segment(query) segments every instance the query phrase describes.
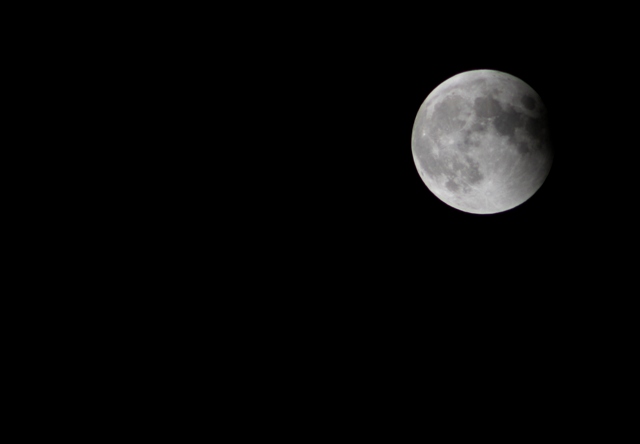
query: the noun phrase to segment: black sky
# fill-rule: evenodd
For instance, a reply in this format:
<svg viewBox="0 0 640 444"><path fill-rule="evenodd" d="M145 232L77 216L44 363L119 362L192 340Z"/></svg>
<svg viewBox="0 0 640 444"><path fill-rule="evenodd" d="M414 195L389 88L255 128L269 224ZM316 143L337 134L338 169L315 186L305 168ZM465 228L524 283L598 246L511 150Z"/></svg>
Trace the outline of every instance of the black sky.
<svg viewBox="0 0 640 444"><path fill-rule="evenodd" d="M250 11L260 28L243 22L191 57L202 62L204 81L188 92L197 104L195 126L204 128L213 144L196 145L213 160L189 159L181 176L197 176L196 197L178 193L182 206L198 213L190 244L198 253L184 261L211 278L216 291L205 299L232 303L235 309L218 308L219 317L235 314L226 335L245 337L250 348L238 348L243 355L258 356L251 370L269 373L270 365L286 378L307 368L323 374L304 383L313 386L327 376L322 364L334 366L342 387L376 376L387 383L410 381L403 391L413 393L414 381L427 380L434 368L447 375L456 362L455 384L504 360L510 365L505 372L518 375L523 367L563 384L585 365L559 370L577 354L592 355L595 347L626 357L624 339L632 337L636 243L636 130L634 51L626 25L617 19L614 31L600 26L608 17L576 11L566 17L531 6L501 14L482 3L483 15L459 5L458 11L363 7L354 12L329 7L283 13L278 20ZM538 92L547 107L556 154L550 175L537 193L520 207L494 215L473 215L453 209L433 196L418 176L411 153L411 131L419 107L434 88L457 73L477 69L499 70L520 78ZM234 107L219 104L218 95L230 93ZM233 122L231 138L223 140L226 122ZM376 395L378 381L369 382L365 390ZM280 362L296 363L280 371ZM352 368L353 379L342 378ZM229 74L222 82L214 75Z"/></svg>
<svg viewBox="0 0 640 444"><path fill-rule="evenodd" d="M268 309L313 325L326 319L376 332L423 328L425 317L438 324L477 325L499 318L517 327L542 322L541 334L579 324L608 325L630 313L633 300L627 288L634 278L637 235L635 208L637 197L635 151L637 147L633 53L625 24L607 32L588 17L558 17L555 13L525 14L515 11L511 20L468 14L463 21L457 15L405 10L395 17L386 10L367 15L332 12L272 29L272 38L250 40L235 56L242 62L229 68L249 94L241 99L239 112L228 116L239 123L234 142L221 150L239 154L238 171L230 182L217 188L216 197L233 202L231 213L212 210L219 220L228 220L232 225L218 236L235 244L232 264L242 270L237 280L282 296L262 300L256 314ZM457 73L476 69L500 70L520 78L539 93L548 110L555 153L554 163L546 182L532 198L510 211L493 215L472 215L447 206L430 192L419 177L411 153L411 131L419 107L433 89Z"/></svg>
<svg viewBox="0 0 640 444"><path fill-rule="evenodd" d="M242 99L241 112L230 117L240 123L232 144L220 149L239 154L238 175L215 190L213 215L234 225L220 233L211 223L214 239L231 241L233 256L210 251L234 271L230 296L223 290L221 299L237 303L237 332L262 353L254 366L261 371L272 363L285 378L306 368L314 375L304 383L314 386L334 372L343 395L360 380L370 396L379 396L378 385L393 385L413 397L419 382L448 391L471 380L474 387L508 386L509 392L529 401L519 390L541 384L563 394L570 385L590 396L585 369L621 368L636 327L634 304L636 252L636 131L634 52L626 25L618 19L614 31L601 26L611 20L599 12L574 11L565 17L529 4L502 14L482 3L483 15L456 4L457 11L364 8L351 12L329 8L298 16L285 26L272 26L258 39L251 39L236 57L246 62L233 70L250 95ZM536 90L547 107L556 154L550 175L537 193L520 207L494 215L472 215L453 209L433 196L418 176L411 154L411 131L419 107L433 89L457 73L477 69L496 69L520 78ZM233 212L217 211L219 197L233 202ZM545 407L554 403L552 395L542 395ZM282 373L277 363L295 362ZM519 378L512 386L506 378Z"/></svg>
<svg viewBox="0 0 640 444"><path fill-rule="evenodd" d="M478 288L503 293L521 292L531 284L541 291L569 292L576 280L587 286L588 270L611 269L611 260L618 261L620 241L632 238L633 223L627 201L629 194L629 175L624 153L633 149L629 135L634 124L628 110L632 92L626 85L631 54L622 37L604 36L586 22L579 27L563 27L549 21L547 15L536 16L505 28L490 22L467 25L453 20L432 18L404 23L379 16L373 19L321 27L303 44L290 43L283 57L286 66L279 84L290 92L279 128L288 148L278 165L283 174L275 178L285 219L282 236L295 239L295 252L304 257L327 258L326 267L336 266L382 279L389 274L390 286L413 279L432 283L437 275L464 282L470 275ZM543 187L523 205L496 215L472 215L453 209L436 198L420 180L411 155L411 128L420 105L434 88L457 73L475 69L494 69L512 74L535 88L548 108L555 151L554 165ZM616 280L597 281L605 287L615 285Z"/></svg>

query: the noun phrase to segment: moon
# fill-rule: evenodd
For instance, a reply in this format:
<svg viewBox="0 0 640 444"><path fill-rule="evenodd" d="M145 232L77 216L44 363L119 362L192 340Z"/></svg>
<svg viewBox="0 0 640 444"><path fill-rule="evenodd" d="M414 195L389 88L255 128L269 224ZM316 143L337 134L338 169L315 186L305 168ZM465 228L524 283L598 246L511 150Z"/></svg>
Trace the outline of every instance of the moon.
<svg viewBox="0 0 640 444"><path fill-rule="evenodd" d="M525 82L509 74L492 70L474 70L458 74L446 80L433 90L422 104L415 119L412 134L412 154L418 173L430 191L443 202L461 211L477 214L492 214L506 211L524 203L540 188L548 175L553 161L553 151L549 134L547 111L539 95Z"/></svg>

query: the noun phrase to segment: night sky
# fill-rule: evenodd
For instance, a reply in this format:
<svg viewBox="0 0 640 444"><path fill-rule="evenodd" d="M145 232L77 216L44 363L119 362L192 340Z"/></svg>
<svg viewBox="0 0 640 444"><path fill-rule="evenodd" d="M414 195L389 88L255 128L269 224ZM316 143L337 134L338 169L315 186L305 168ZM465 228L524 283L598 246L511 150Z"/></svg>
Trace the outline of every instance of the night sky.
<svg viewBox="0 0 640 444"><path fill-rule="evenodd" d="M638 171L631 157L637 146L634 99L637 95L628 28L623 24L607 35L589 19L559 17L553 14L524 15L528 20L477 20L471 12L465 20L431 12L405 11L395 16L381 10L370 15L327 13L317 21L294 21L272 40L253 42L242 56L249 66L239 72L253 88L251 95L242 102L240 142L227 148L240 152L242 199L235 201L236 263L253 273L240 279L287 295L260 304L306 324L311 318L380 331L423 328L425 318L439 325L477 325L498 320L511 323L511 329L541 321L540 334L550 334L573 323L607 325L627 313L633 301L627 286L633 279L637 232L635 210ZM433 195L418 176L411 153L411 132L419 107L434 88L457 73L477 69L492 69L514 75L533 87L547 107L555 156L549 176L534 196L517 208L493 215L471 215L448 206Z"/></svg>
<svg viewBox="0 0 640 444"><path fill-rule="evenodd" d="M632 148L633 115L627 102L636 91L625 86L630 60L629 47L610 43L624 40L622 36L605 39L586 25L570 30L541 16L506 28L474 24L454 32L446 20L433 28L429 21L387 22L379 17L353 28L350 21L306 45L310 53L292 50L283 57L289 64L282 81L283 87L293 91L281 128L288 147L279 165L284 173L275 179L284 219L273 219L280 239L287 239L300 263L316 264L300 274L332 289L347 281L350 291L388 290L388 294L437 295L433 300L446 301L450 295L477 301L481 294L514 300L535 300L557 294L565 295L552 303L572 307L574 298L588 290L607 294L620 291L620 274L628 274L628 263L622 259L623 243L632 241L635 230L629 202L632 186L628 153ZM525 203L507 212L490 215L472 215L447 206L430 192L419 177L411 156L411 131L419 107L433 89L457 73L477 69L493 69L519 77L539 93L548 110L555 157L550 174L538 192ZM524 32L534 24L540 29L534 33Z"/></svg>

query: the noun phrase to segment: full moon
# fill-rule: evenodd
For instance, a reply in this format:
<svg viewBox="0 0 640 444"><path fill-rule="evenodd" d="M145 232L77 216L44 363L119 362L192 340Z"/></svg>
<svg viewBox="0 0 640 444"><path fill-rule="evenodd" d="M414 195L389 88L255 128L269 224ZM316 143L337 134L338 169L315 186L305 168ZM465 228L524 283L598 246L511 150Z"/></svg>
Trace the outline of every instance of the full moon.
<svg viewBox="0 0 640 444"><path fill-rule="evenodd" d="M524 203L540 188L548 175L553 161L553 152L549 135L546 109L540 97L528 84L509 74L492 70L475 70L461 73L446 80L433 90L422 104L415 119L412 134L412 153L417 170L429 190L448 205L464 212L479 214L492 214L506 211Z"/></svg>

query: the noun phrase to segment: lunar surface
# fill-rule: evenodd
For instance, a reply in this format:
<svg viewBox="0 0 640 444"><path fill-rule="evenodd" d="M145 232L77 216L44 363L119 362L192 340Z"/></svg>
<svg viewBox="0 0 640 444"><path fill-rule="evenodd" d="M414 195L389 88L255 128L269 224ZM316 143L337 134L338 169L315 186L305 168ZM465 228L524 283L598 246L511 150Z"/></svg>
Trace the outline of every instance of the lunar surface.
<svg viewBox="0 0 640 444"><path fill-rule="evenodd" d="M525 202L540 188L549 173L553 160L553 152L549 135L546 109L539 95L523 81L509 74L491 70L476 70L461 73L448 79L432 91L421 106L415 120L412 135L412 151L415 164L424 184L443 202L464 212L479 214L499 213L513 208Z"/></svg>

